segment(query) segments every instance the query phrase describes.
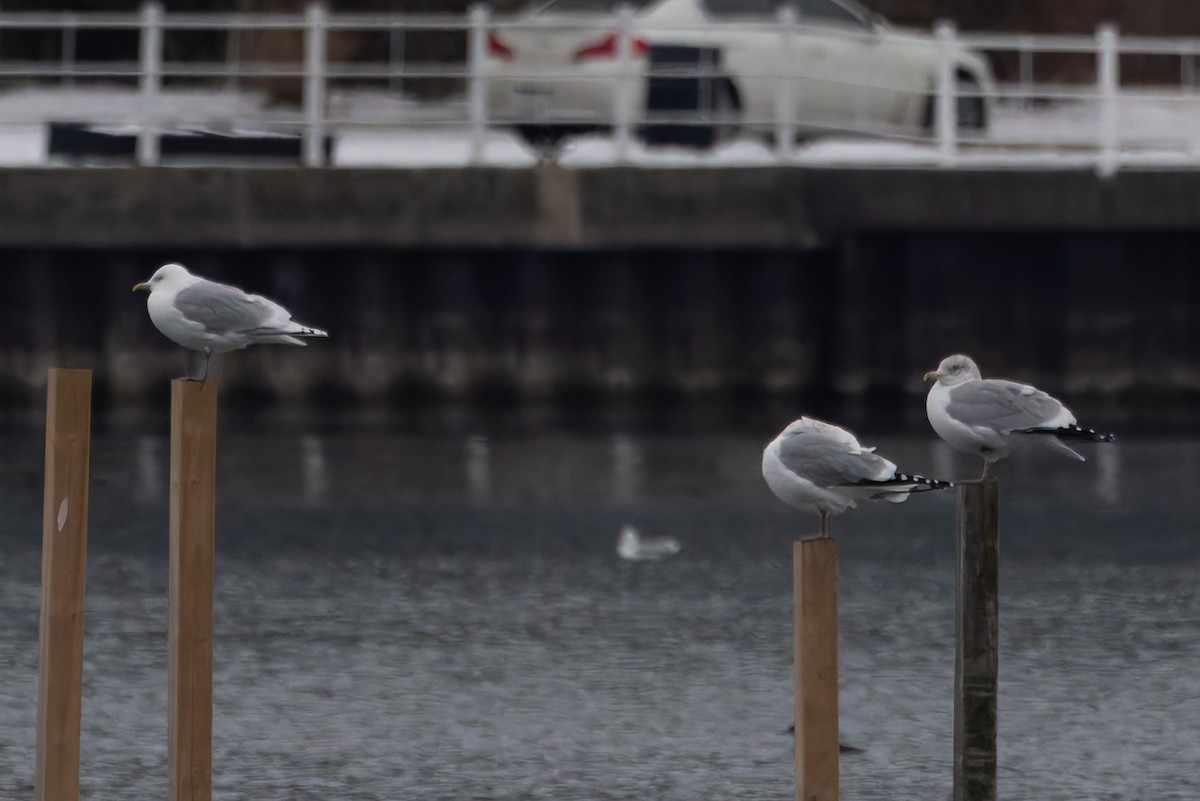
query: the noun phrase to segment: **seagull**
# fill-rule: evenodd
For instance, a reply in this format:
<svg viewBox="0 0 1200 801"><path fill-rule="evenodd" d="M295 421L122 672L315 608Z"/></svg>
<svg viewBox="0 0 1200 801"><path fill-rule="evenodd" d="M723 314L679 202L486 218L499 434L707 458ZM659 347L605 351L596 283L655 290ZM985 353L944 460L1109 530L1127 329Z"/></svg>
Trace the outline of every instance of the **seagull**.
<svg viewBox="0 0 1200 801"><path fill-rule="evenodd" d="M676 554L682 549L679 541L671 537L643 537L635 526L626 523L620 530L617 546L617 553L623 559L631 561L641 561L658 559Z"/></svg>
<svg viewBox="0 0 1200 801"><path fill-rule="evenodd" d="M838 426L806 417L802 417L787 426L763 451L763 475L769 487L778 498L791 506L821 514L821 538L829 538L829 517L855 507L859 500L887 500L891 502L903 502L914 492L950 488L952 483L900 472L894 463L874 453L875 447L863 447L851 433Z"/></svg>
<svg viewBox="0 0 1200 801"><path fill-rule="evenodd" d="M204 353L203 370L197 380L206 381L211 355L242 349L253 344L286 344L300 346L307 344L297 337L328 337L327 332L293 322L290 312L275 302L261 296L247 293L236 287L208 280L192 274L180 264L170 263L159 267L149 280L134 285L133 291L148 291L147 306L152 323L169 339L183 347Z"/></svg>
<svg viewBox="0 0 1200 801"><path fill-rule="evenodd" d="M1002 379L983 379L975 362L966 355L957 354L943 358L937 370L925 373L925 381L935 380L927 396L926 404L928 419L938 435L955 449L981 456L985 461L980 480L986 478L990 464L1007 456L1013 435L1051 435L1052 442L1079 460L1085 461L1084 457L1064 443L1063 439L1097 442L1115 442L1115 435L1098 433L1093 429L1079 426L1074 415L1061 402L1033 386Z"/></svg>

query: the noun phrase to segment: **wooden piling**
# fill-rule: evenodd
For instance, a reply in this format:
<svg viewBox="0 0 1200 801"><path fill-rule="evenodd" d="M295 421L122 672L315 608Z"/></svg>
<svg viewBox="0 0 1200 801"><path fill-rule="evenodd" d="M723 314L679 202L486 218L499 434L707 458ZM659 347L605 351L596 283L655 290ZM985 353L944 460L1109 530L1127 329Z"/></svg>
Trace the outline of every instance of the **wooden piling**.
<svg viewBox="0 0 1200 801"><path fill-rule="evenodd" d="M169 801L210 801L212 782L212 717L213 605L217 385L215 381L172 380L169 526L168 723Z"/></svg>
<svg viewBox="0 0 1200 801"><path fill-rule="evenodd" d="M794 583L795 761L796 801L836 801L839 793L838 638L837 614L838 550L836 541L830 537L795 541L793 549Z"/></svg>
<svg viewBox="0 0 1200 801"><path fill-rule="evenodd" d="M48 378L46 423L38 690L36 734L35 797L36 801L73 801L79 797L79 781L84 603L86 568L91 386L91 370L50 369Z"/></svg>
<svg viewBox="0 0 1200 801"><path fill-rule="evenodd" d="M997 676L998 672L998 486L995 478L959 483L957 491L957 538L955 701L954 710L954 801L996 801Z"/></svg>

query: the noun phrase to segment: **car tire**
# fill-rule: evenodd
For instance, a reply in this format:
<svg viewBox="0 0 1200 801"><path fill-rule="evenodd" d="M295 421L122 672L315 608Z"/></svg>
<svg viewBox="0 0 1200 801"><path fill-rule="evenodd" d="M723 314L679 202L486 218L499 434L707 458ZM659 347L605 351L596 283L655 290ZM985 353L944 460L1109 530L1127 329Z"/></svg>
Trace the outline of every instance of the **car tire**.
<svg viewBox="0 0 1200 801"><path fill-rule="evenodd" d="M981 133L986 131L989 122L987 104L981 93L981 86L978 80L969 74L960 72L957 77L956 116L957 130L961 132L970 132ZM937 94L931 94L926 98L923 125L928 135L936 135L936 120Z"/></svg>

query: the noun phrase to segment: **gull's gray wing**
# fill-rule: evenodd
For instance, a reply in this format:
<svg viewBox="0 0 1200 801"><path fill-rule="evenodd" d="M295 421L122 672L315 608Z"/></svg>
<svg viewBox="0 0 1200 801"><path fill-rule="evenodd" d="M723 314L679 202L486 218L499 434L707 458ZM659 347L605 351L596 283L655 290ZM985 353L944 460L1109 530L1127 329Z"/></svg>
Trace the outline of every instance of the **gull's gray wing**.
<svg viewBox="0 0 1200 801"><path fill-rule="evenodd" d="M203 326L210 332L231 333L247 333L272 329L289 320L291 316L279 305L260 296L248 294L235 287L211 281L199 281L176 293L174 305L187 318Z"/></svg>
<svg viewBox="0 0 1200 801"><path fill-rule="evenodd" d="M966 382L950 389L946 412L954 419L967 426L983 426L1003 432L1040 427L1060 416L1064 410L1063 404L1046 393L1031 386L1000 379L986 379Z"/></svg>
<svg viewBox="0 0 1200 801"><path fill-rule="evenodd" d="M896 467L887 460L865 449L847 447L848 443L806 431L791 435L780 442L778 453L781 461L787 469L821 487L831 487L858 483L867 480L880 480L893 474Z"/></svg>

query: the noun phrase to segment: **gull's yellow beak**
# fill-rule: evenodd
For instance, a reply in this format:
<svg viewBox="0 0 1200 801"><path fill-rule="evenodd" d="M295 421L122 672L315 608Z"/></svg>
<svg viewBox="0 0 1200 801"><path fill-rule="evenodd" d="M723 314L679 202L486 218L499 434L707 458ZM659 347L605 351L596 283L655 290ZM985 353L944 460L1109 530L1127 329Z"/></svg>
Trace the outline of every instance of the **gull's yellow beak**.
<svg viewBox="0 0 1200 801"><path fill-rule="evenodd" d="M927 382L931 380L936 380L939 376L939 372L935 370L936 371L930 371L924 374L923 381Z"/></svg>
<svg viewBox="0 0 1200 801"><path fill-rule="evenodd" d="M151 288L149 284L145 282L139 282L133 286L132 291L150 291Z"/></svg>

